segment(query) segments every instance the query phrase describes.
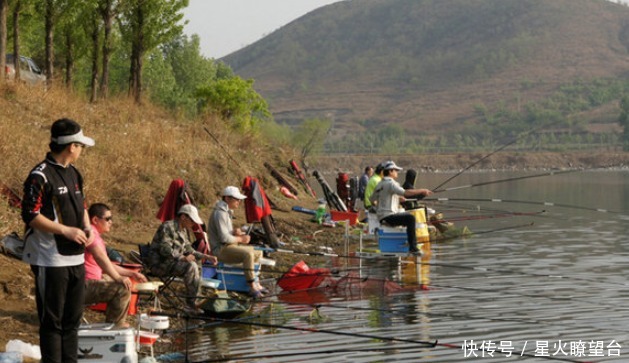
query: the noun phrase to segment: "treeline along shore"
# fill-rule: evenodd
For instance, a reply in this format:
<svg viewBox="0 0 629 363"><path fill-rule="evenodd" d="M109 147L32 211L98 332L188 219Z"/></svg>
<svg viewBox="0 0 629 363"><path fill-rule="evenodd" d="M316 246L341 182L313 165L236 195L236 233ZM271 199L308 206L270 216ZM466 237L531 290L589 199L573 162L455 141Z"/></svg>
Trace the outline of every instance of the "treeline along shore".
<svg viewBox="0 0 629 363"><path fill-rule="evenodd" d="M537 170L570 169L574 168L593 169L603 168L622 169L629 168L629 153L620 151L589 151L577 152L520 152L500 151L486 158L491 152L483 153L476 152L468 153L405 155L332 155L315 157L310 168L316 168L328 172L340 171L358 173L367 165L374 165L384 160L393 160L400 165L406 168L412 168L421 172L447 172L458 171L476 163L470 170L474 171L511 170L516 171Z"/></svg>

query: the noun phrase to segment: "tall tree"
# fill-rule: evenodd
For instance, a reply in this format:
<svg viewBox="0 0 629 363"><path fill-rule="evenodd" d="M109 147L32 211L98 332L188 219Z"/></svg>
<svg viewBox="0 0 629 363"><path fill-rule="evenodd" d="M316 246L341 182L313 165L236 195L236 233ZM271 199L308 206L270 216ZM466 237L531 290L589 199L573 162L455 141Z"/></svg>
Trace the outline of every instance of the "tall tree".
<svg viewBox="0 0 629 363"><path fill-rule="evenodd" d="M0 73L0 83L4 82L6 75L5 70L6 63L7 31L7 22L8 4L8 0L0 0Z"/></svg>
<svg viewBox="0 0 629 363"><path fill-rule="evenodd" d="M16 0L13 9L13 53L14 57L13 57L15 72L15 79L20 79L20 69L19 65L20 49L20 31L19 22L20 14L23 8L22 5L22 0Z"/></svg>
<svg viewBox="0 0 629 363"><path fill-rule="evenodd" d="M103 28L104 34L102 48L102 72L100 84L100 93L103 98L107 98L109 93L110 64L110 60L113 50L113 41L112 37L113 25L114 20L118 13L120 1L116 0L99 0L98 9L103 22Z"/></svg>
<svg viewBox="0 0 629 363"><path fill-rule="evenodd" d="M128 37L131 48L129 91L136 103L140 103L142 96L142 75L143 59L146 53L152 50L159 45L166 42L182 33L183 25L182 21L183 17L181 10L188 5L188 0L129 0L124 2L122 10L124 17L122 24L123 33Z"/></svg>
<svg viewBox="0 0 629 363"><path fill-rule="evenodd" d="M91 64L90 87L90 102L94 103L97 99L98 82L100 45L99 39L100 27L100 23L98 18L95 14L90 17L91 28L90 26L90 37L92 45Z"/></svg>
<svg viewBox="0 0 629 363"><path fill-rule="evenodd" d="M629 95L626 95L621 98L620 105L621 112L619 118L619 123L623 130L621 140L623 147L623 151L629 151Z"/></svg>

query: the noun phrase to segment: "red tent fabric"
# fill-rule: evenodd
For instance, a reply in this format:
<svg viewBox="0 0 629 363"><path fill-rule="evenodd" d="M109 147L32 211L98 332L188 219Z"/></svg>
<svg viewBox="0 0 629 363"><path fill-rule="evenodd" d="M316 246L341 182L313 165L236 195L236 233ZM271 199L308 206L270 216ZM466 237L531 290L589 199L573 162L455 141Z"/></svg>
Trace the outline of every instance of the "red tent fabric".
<svg viewBox="0 0 629 363"><path fill-rule="evenodd" d="M271 216L271 207L267 197L257 178L248 176L243 180L242 189L247 198L245 201L245 211L247 223L252 223L261 222L262 217Z"/></svg>
<svg viewBox="0 0 629 363"><path fill-rule="evenodd" d="M156 216L159 219L163 222L170 220L175 219L177 211L185 204L193 204L193 201L188 192L187 185L183 179L174 179L171 183L164 199L160 207ZM198 251L205 254L209 254L209 244L204 230L203 225L195 225L193 228L196 241L195 243L197 252Z"/></svg>
<svg viewBox="0 0 629 363"><path fill-rule="evenodd" d="M186 204L191 204L192 202L188 196L186 184L183 179L174 179L169 186L167 193L159 209L156 217L163 222L170 220L175 219L176 214L180 207Z"/></svg>

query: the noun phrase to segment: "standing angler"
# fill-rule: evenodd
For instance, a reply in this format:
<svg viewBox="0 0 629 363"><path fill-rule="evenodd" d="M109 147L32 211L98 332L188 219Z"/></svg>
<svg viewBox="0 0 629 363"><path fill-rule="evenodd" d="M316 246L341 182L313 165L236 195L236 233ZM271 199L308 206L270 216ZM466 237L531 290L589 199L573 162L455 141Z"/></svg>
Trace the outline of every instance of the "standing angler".
<svg viewBox="0 0 629 363"><path fill-rule="evenodd" d="M83 310L85 282L84 255L85 247L91 243L93 238L90 232L90 222L85 206L82 176L72 164L78 160L84 148L95 144L93 139L84 136L79 124L72 120L63 118L54 122L51 129L50 151L44 160L32 169L24 183L24 197L22 205L22 218L26 225L25 242L23 260L30 264L35 280L37 310L40 324L39 333L42 363L66 363L77 362L78 342L78 331Z"/></svg>

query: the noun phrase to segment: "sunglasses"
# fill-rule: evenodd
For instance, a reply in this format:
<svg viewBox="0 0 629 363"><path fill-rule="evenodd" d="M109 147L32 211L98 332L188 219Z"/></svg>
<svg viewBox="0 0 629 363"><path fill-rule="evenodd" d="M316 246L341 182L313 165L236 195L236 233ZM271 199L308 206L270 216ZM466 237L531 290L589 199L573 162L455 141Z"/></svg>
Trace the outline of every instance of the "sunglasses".
<svg viewBox="0 0 629 363"><path fill-rule="evenodd" d="M109 216L107 217L99 217L99 218L108 222L111 222L113 220L113 216Z"/></svg>

